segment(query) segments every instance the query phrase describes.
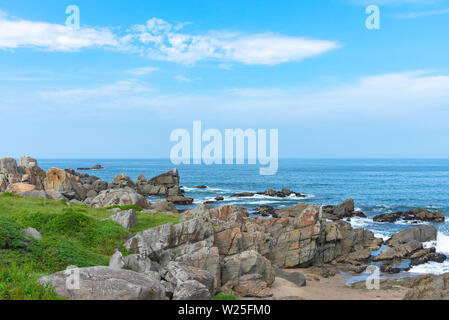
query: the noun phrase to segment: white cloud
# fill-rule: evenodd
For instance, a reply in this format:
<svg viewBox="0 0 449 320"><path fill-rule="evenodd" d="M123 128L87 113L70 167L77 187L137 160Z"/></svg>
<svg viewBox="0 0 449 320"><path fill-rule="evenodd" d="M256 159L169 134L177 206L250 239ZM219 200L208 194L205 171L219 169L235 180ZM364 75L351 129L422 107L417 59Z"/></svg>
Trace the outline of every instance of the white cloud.
<svg viewBox="0 0 449 320"><path fill-rule="evenodd" d="M184 94L180 93L168 94L154 90L143 83L135 81L125 81L95 88L84 88L41 93L39 97L41 105L52 104L56 107L65 106L69 112L76 107L78 111L82 109L121 109L128 110L137 109L146 110L159 115L163 118L196 116L206 120L210 118L216 119L218 113L223 120L255 121L260 114L265 119L278 122L293 122L341 117L368 118L385 120L398 119L402 121L409 117L422 118L432 114L449 111L449 76L435 74L429 71L415 71L411 72L384 74L364 77L354 82L318 88L299 87L283 88L241 88ZM444 119L444 115L436 118Z"/></svg>
<svg viewBox="0 0 449 320"><path fill-rule="evenodd" d="M182 82L191 82L192 80L182 75L179 75L175 77L176 80Z"/></svg>
<svg viewBox="0 0 449 320"><path fill-rule="evenodd" d="M398 14L393 16L394 18L403 19L411 19L423 16L429 16L442 15L449 14L449 9L442 9L440 10L425 11L417 12L413 12L401 14Z"/></svg>
<svg viewBox="0 0 449 320"><path fill-rule="evenodd" d="M142 68L138 68L132 69L127 71L127 73L138 76L141 76L149 74L158 70L160 69L153 67L140 67Z"/></svg>
<svg viewBox="0 0 449 320"><path fill-rule="evenodd" d="M83 48L95 46L106 46L117 47L120 43L120 39L108 29L92 28L83 27L77 30L67 26L43 22L33 22L25 20L17 20L9 18L4 13L0 15L0 48L7 49L13 49L22 47L37 48L53 51L75 51Z"/></svg>
<svg viewBox="0 0 449 320"><path fill-rule="evenodd" d="M290 61L301 61L306 58L318 55L340 47L337 42L325 40L318 40L267 33L248 35L238 33L220 32L210 32L203 35L191 35L180 32L169 23L161 19L154 18L147 21L146 25L134 25L130 30L134 40L134 46L140 47L148 58L190 64L203 60L233 61L246 64L273 65Z"/></svg>
<svg viewBox="0 0 449 320"><path fill-rule="evenodd" d="M232 62L254 65L274 65L290 61L299 62L306 58L318 55L340 47L338 43L334 41L309 39L305 38L281 35L273 33L253 34L245 34L225 32L210 32L200 35L190 35L179 31L190 23L181 23L174 25L161 19L155 18L148 20L145 25L134 25L125 34L119 35L108 28L83 27L78 30L64 25L42 22L34 22L21 19L12 19L4 14L0 14L0 49L37 48L52 51L75 51L89 47L107 47L132 53L140 53L151 59L167 61L185 64L191 64L203 60L215 60L222 64ZM135 72L145 72L149 70L140 69Z"/></svg>

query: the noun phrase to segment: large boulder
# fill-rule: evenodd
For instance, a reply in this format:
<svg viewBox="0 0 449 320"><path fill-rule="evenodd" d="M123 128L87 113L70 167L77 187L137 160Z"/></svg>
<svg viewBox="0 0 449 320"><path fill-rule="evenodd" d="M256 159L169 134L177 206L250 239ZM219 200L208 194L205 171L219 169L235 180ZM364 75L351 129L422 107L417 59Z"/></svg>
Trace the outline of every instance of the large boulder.
<svg viewBox="0 0 449 320"><path fill-rule="evenodd" d="M236 294L243 297L260 298L267 298L273 296L273 293L266 282L260 274L247 274L226 283L221 289L222 292L232 294Z"/></svg>
<svg viewBox="0 0 449 320"><path fill-rule="evenodd" d="M137 193L133 190L129 188L124 189L110 189L100 192L100 194L91 200L90 204L95 207L106 207L118 205L118 206L129 205L137 205L144 209L149 209L150 205L148 201L141 195Z"/></svg>
<svg viewBox="0 0 449 320"><path fill-rule="evenodd" d="M167 199L167 201L175 204L182 205L188 205L192 204L194 199L190 197L178 196L168 196Z"/></svg>
<svg viewBox="0 0 449 320"><path fill-rule="evenodd" d="M22 176L21 178L22 182L31 184L36 186L36 190L44 190L44 184L43 182L45 178L45 172L40 168L38 166L37 160L28 156L24 156L19 159L18 166L18 171Z"/></svg>
<svg viewBox="0 0 449 320"><path fill-rule="evenodd" d="M125 243L125 248L129 251L147 256L154 260L159 261L163 255L164 251L176 248L182 245L194 243L207 239L213 236L214 231L212 225L202 219L192 219L175 225L171 224L167 224L163 225L137 233L129 238Z"/></svg>
<svg viewBox="0 0 449 320"><path fill-rule="evenodd" d="M263 280L269 285L273 283L275 279L275 272L270 261L265 258L256 251L252 250L253 251L247 251L231 256L225 258L223 263L222 274L222 282L227 283L228 281L236 279L244 275L251 274L257 274L261 275Z"/></svg>
<svg viewBox="0 0 449 320"><path fill-rule="evenodd" d="M32 191L36 189L36 186L30 184L24 183L12 183L14 184L9 184L7 188L6 187L6 192L8 192L18 194L23 192Z"/></svg>
<svg viewBox="0 0 449 320"><path fill-rule="evenodd" d="M17 162L16 161L14 158L1 158L0 161L0 172L2 172L4 174L18 174Z"/></svg>
<svg viewBox="0 0 449 320"><path fill-rule="evenodd" d="M388 260L403 259L409 257L410 255L419 250L422 249L422 244L415 240L413 240L406 243L398 245L394 247L387 248L380 253L380 254L376 256L371 260L376 261Z"/></svg>
<svg viewBox="0 0 449 320"><path fill-rule="evenodd" d="M119 174L121 175L116 176L112 182L110 183L108 187L111 189L119 189L128 188L135 189L136 187L134 183L130 178L130 177L124 174Z"/></svg>
<svg viewBox="0 0 449 320"><path fill-rule="evenodd" d="M193 280L189 280L181 283L175 288L173 295L173 300L208 300L212 299L210 292L207 287L203 284L197 281Z"/></svg>
<svg viewBox="0 0 449 320"><path fill-rule="evenodd" d="M48 199L50 198L45 191L41 190L29 190L31 191L26 191L18 193L18 195L25 197L39 198L42 199Z"/></svg>
<svg viewBox="0 0 449 320"><path fill-rule="evenodd" d="M180 178L179 177L179 173L177 169L172 169L172 170L152 178L148 180L143 176L139 176L138 180L135 183L137 192L145 196L182 196L182 191L179 185Z"/></svg>
<svg viewBox="0 0 449 320"><path fill-rule="evenodd" d="M94 267L82 268L63 271L47 276L40 278L40 283L44 285L50 284L54 287L56 292L59 296L73 300L161 300L165 298L165 290L160 281L145 274L138 273L133 271L98 266ZM77 275L79 275L79 289L67 285Z"/></svg>
<svg viewBox="0 0 449 320"><path fill-rule="evenodd" d="M393 247L413 241L423 242L432 241L437 239L437 230L434 226L430 225L422 225L415 227L406 229L392 236L386 243L389 246Z"/></svg>
<svg viewBox="0 0 449 320"><path fill-rule="evenodd" d="M50 194L56 192L60 193L66 198L70 199L85 200L87 192L77 180L78 177L74 176L70 173L65 170L63 170L56 168L52 168L46 172L46 176L44 182L44 187L46 191Z"/></svg>
<svg viewBox="0 0 449 320"><path fill-rule="evenodd" d="M120 211L114 215L108 218L108 219L118 223L128 230L133 228L134 227L138 224L138 221L136 213L133 209L129 209L131 210Z"/></svg>
<svg viewBox="0 0 449 320"><path fill-rule="evenodd" d="M215 291L215 279L208 271L204 270L191 266L182 263L170 261L164 271L161 272L162 277L167 281L173 284L175 288L182 284L182 283L190 280L194 280L199 282L203 284L208 290L211 297Z"/></svg>

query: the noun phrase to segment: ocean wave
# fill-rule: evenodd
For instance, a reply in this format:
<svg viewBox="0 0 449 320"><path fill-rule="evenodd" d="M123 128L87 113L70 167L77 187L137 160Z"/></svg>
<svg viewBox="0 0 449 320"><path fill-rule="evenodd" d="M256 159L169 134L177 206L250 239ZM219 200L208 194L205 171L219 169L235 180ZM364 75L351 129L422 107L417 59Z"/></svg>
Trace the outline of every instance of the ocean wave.
<svg viewBox="0 0 449 320"><path fill-rule="evenodd" d="M231 192L231 190L227 189L215 188L211 187L203 188L189 187L183 186L182 189L187 192L211 192L209 191L225 193L227 192Z"/></svg>

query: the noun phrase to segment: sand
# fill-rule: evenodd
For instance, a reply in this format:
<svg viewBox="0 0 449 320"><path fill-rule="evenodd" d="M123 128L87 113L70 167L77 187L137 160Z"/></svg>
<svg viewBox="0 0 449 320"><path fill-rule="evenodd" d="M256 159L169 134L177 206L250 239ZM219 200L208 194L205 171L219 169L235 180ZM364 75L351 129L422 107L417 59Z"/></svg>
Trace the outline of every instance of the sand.
<svg viewBox="0 0 449 320"><path fill-rule="evenodd" d="M329 278L325 278L309 273L307 269L289 269L288 271L297 271L302 273L306 276L307 284L305 287L300 287L284 279L277 277L272 286L273 296L276 299L295 299L318 300L401 300L409 289L398 286L394 286L390 289L369 290L367 289L354 289L346 285L346 279L349 277L342 274L338 274Z"/></svg>

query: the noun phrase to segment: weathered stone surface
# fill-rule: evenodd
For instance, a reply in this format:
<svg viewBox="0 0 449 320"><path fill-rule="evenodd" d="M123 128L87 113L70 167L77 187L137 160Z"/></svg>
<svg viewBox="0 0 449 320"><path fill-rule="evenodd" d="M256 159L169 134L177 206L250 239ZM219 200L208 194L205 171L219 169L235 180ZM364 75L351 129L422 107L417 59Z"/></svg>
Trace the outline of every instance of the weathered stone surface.
<svg viewBox="0 0 449 320"><path fill-rule="evenodd" d="M161 300L165 298L165 290L158 280L153 278L148 275L126 270L118 270L107 267L89 267L78 269L80 281L80 290L75 290L68 289L66 283L70 275L70 271L63 271L47 276L40 278L40 283L44 285L50 283L55 287L55 290L58 295L72 300Z"/></svg>
<svg viewBox="0 0 449 320"><path fill-rule="evenodd" d="M109 261L109 266L110 268L119 270L125 268L125 262L122 254L120 251L116 250L116 251Z"/></svg>
<svg viewBox="0 0 449 320"><path fill-rule="evenodd" d="M31 227L24 230L24 233L28 236L35 239L40 240L42 239L42 235L34 228L31 228Z"/></svg>
<svg viewBox="0 0 449 320"><path fill-rule="evenodd" d="M77 178L68 172L57 168L52 168L46 172L46 176L44 182L44 187L47 193L59 192L66 198L70 199L85 200L87 191L83 188L81 184L77 182Z"/></svg>
<svg viewBox="0 0 449 320"><path fill-rule="evenodd" d="M189 280L179 284L175 289L173 295L173 300L208 300L212 299L210 292L205 285L197 281L193 280Z"/></svg>
<svg viewBox="0 0 449 320"><path fill-rule="evenodd" d="M7 188L6 187L6 192L9 192L17 194L24 192L35 190L36 187L34 185L23 183L12 183L14 184L9 184Z"/></svg>
<svg viewBox="0 0 449 320"><path fill-rule="evenodd" d="M192 219L175 225L171 224L164 225L137 233L127 240L125 244L125 248L130 251L148 256L153 260L159 260L164 250L175 248L187 243L193 243L204 240L213 236L213 229L210 223L207 222L202 219Z"/></svg>
<svg viewBox="0 0 449 320"><path fill-rule="evenodd" d="M123 258L123 260L125 264L125 268L127 268L136 272L143 273L147 273L147 274L160 271L160 265L156 262L151 261L148 257L138 254L132 254Z"/></svg>
<svg viewBox="0 0 449 320"><path fill-rule="evenodd" d="M440 263L444 262L447 258L444 254L438 253L436 253L436 249L437 248L433 247L431 248L423 249L416 252L410 256L410 265L413 266L423 264L431 261Z"/></svg>
<svg viewBox="0 0 449 320"><path fill-rule="evenodd" d="M428 210L419 208L415 209L405 212L399 212L384 214L379 215L374 217L373 220L377 222L395 222L402 219L407 221L412 220L432 222L444 222L445 218L441 211L436 211L432 212Z"/></svg>
<svg viewBox="0 0 449 320"><path fill-rule="evenodd" d="M231 280L237 279L244 275L251 274L257 274L261 275L264 281L269 285L273 284L275 277L275 272L270 261L265 258L257 252L252 250L253 251L247 251L231 256L225 258L223 263L222 274L222 278L223 284Z"/></svg>
<svg viewBox="0 0 449 320"><path fill-rule="evenodd" d="M167 199L168 202L171 202L175 204L182 205L188 205L192 204L194 199L190 197L178 196L168 196Z"/></svg>
<svg viewBox="0 0 449 320"><path fill-rule="evenodd" d="M405 294L404 300L449 300L449 272L441 275L426 275L413 279L411 285L410 284L411 289Z"/></svg>
<svg viewBox="0 0 449 320"><path fill-rule="evenodd" d="M90 204L95 207L107 207L116 205L120 206L127 205L137 205L144 209L149 209L150 205L148 201L142 196L137 193L131 189L128 188L124 189L115 189L106 190L102 191L98 196L93 199Z"/></svg>
<svg viewBox="0 0 449 320"><path fill-rule="evenodd" d="M138 222L137 216L135 211L132 209L124 211L121 211L110 217L108 219L118 223L128 230L136 226L137 226Z"/></svg>
<svg viewBox="0 0 449 320"><path fill-rule="evenodd" d="M108 186L111 189L116 189L131 188L131 189L135 190L136 186L134 183L130 178L130 177L124 174L117 175L114 179Z"/></svg>
<svg viewBox="0 0 449 320"><path fill-rule="evenodd" d="M431 225L423 225L415 227L406 229L392 236L386 243L389 246L398 246L409 242L414 240L420 242L425 242L435 240L437 239L437 232L436 228Z"/></svg>
<svg viewBox="0 0 449 320"><path fill-rule="evenodd" d="M371 260L376 261L387 260L402 259L407 257L418 250L422 249L422 244L417 241L413 240L404 244L400 244L400 245L383 250L379 255L376 256Z"/></svg>
<svg viewBox="0 0 449 320"><path fill-rule="evenodd" d="M204 270L191 266L182 263L170 261L167 266L161 273L162 277L167 281L171 282L176 288L184 282L191 280L197 281L204 285L208 290L211 297L215 291L215 279L208 271Z"/></svg>
<svg viewBox="0 0 449 320"><path fill-rule="evenodd" d="M5 174L18 174L17 162L16 161L14 158L1 158L0 161L0 172L4 173Z"/></svg>
<svg viewBox="0 0 449 320"><path fill-rule="evenodd" d="M305 277L302 273L298 272L291 272L284 270L281 269L275 266L274 268L276 277L282 278L291 282L295 284L300 287L305 286L306 286L306 279Z"/></svg>
<svg viewBox="0 0 449 320"><path fill-rule="evenodd" d="M236 294L243 297L264 298L271 297L273 294L268 284L264 281L263 277L259 274L248 274L235 279L228 282L222 287L221 291L225 293Z"/></svg>

